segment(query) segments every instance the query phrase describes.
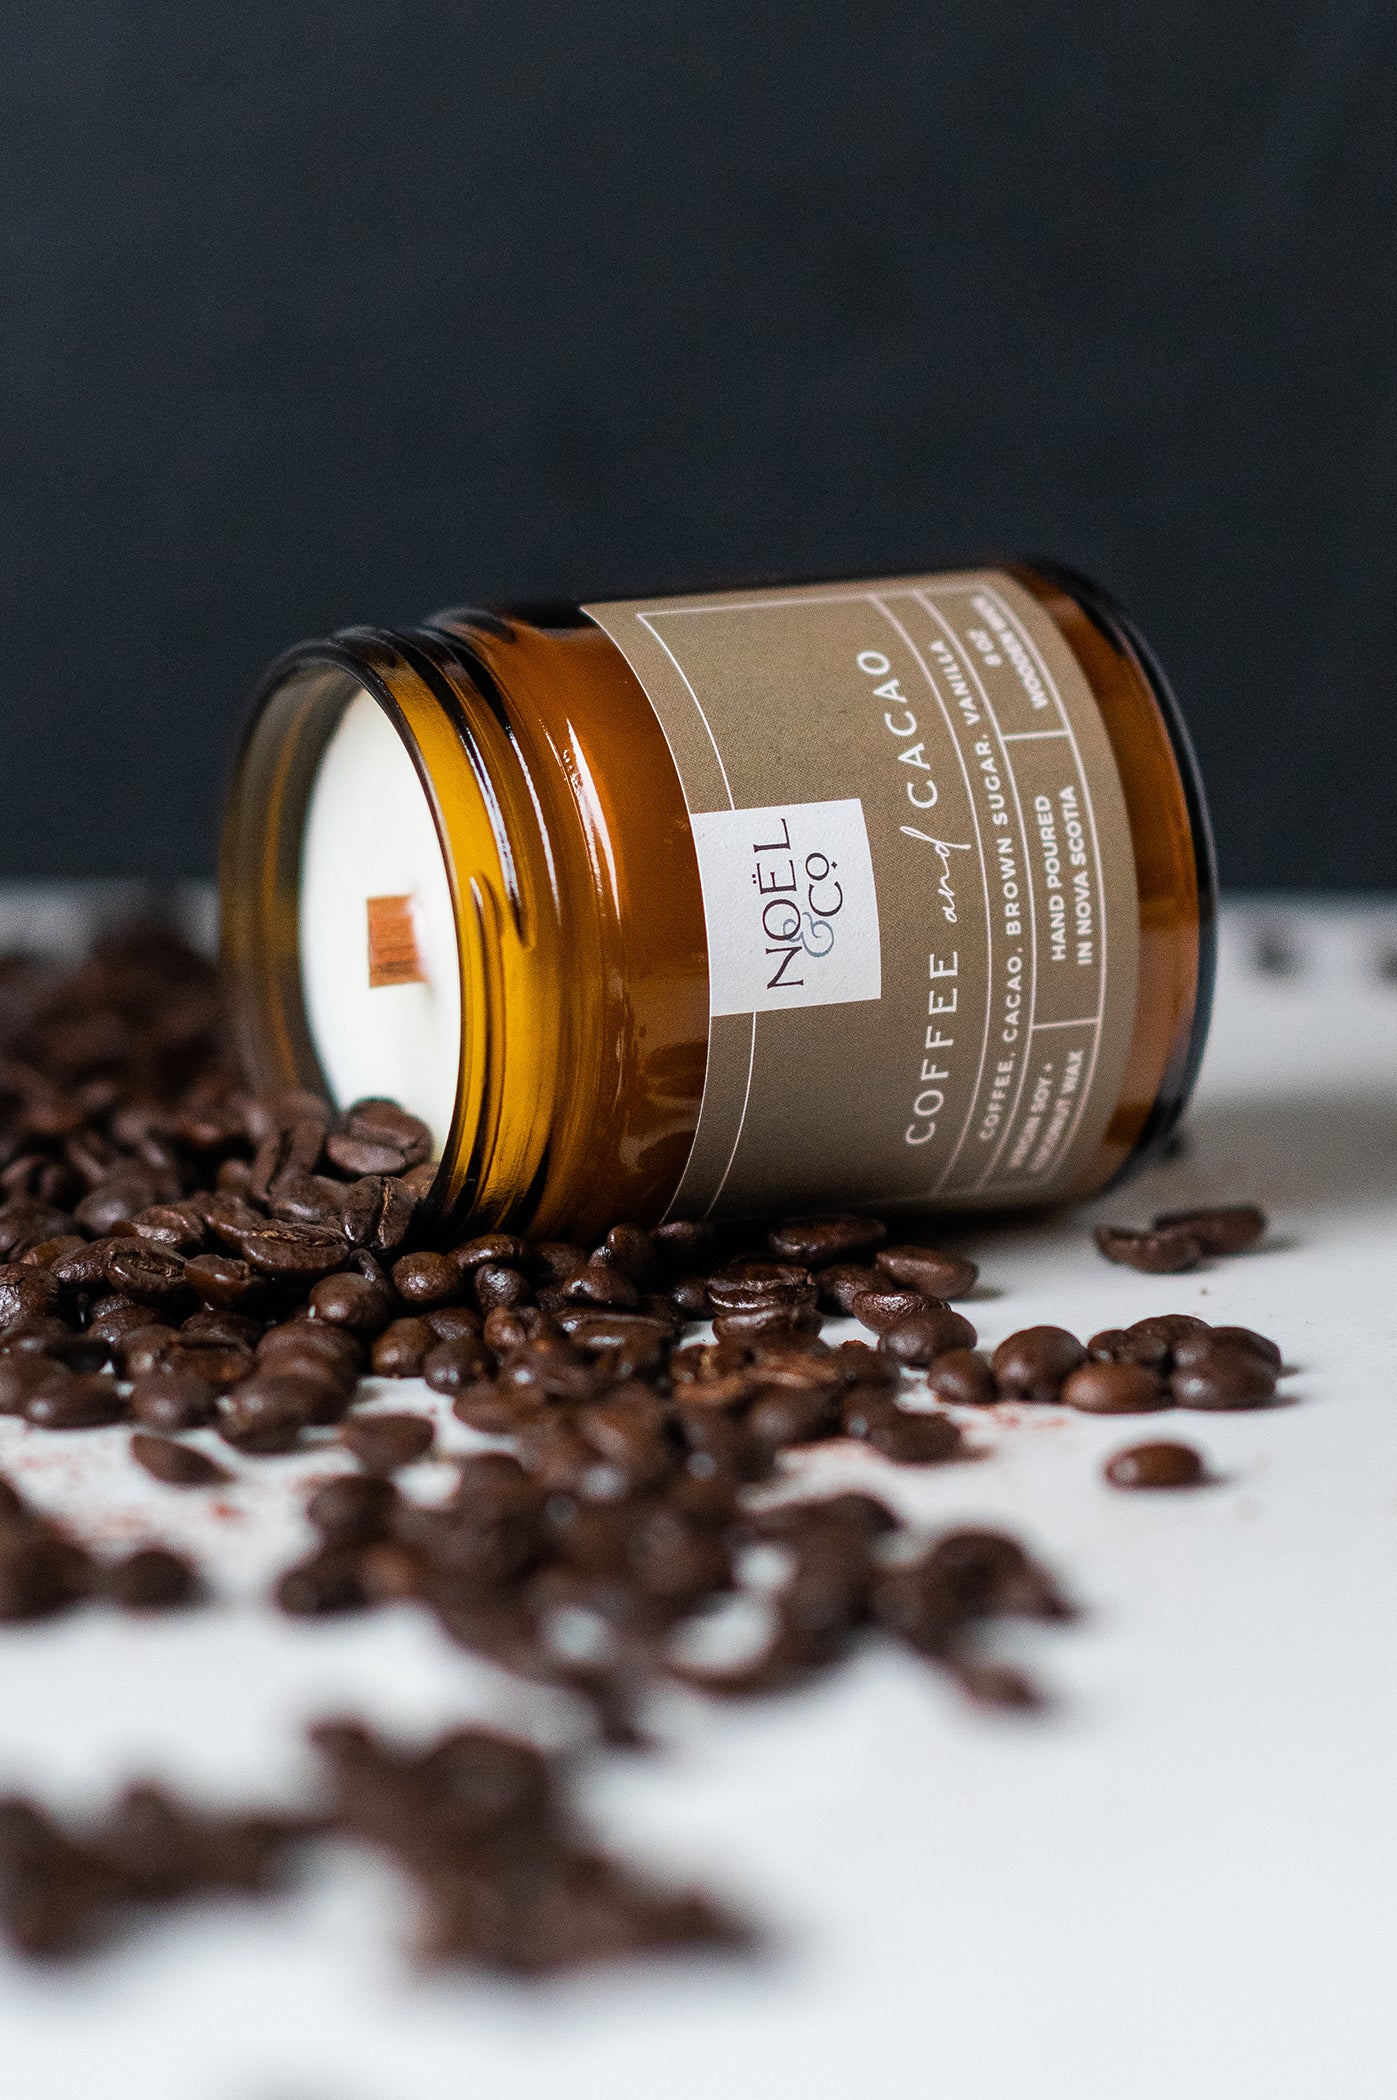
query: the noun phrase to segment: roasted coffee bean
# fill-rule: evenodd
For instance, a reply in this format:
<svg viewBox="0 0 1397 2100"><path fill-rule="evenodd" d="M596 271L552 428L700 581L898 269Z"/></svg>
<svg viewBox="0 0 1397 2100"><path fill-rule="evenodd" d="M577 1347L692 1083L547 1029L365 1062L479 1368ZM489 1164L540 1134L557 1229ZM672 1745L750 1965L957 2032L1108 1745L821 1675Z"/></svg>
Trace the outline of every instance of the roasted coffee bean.
<svg viewBox="0 0 1397 2100"><path fill-rule="evenodd" d="M987 1359L973 1350L957 1348L938 1355L928 1370L926 1383L929 1391L942 1402L953 1405L985 1406L994 1403L999 1396L996 1380Z"/></svg>
<svg viewBox="0 0 1397 2100"><path fill-rule="evenodd" d="M179 1487L206 1487L226 1483L230 1477L226 1469L197 1449L162 1436L137 1431L132 1434L129 1446L132 1458L146 1471L162 1483Z"/></svg>
<svg viewBox="0 0 1397 2100"><path fill-rule="evenodd" d="M153 1321L129 1332L120 1339L114 1352L126 1377L133 1380L141 1378L163 1365L170 1350L179 1340L179 1331L163 1323Z"/></svg>
<svg viewBox="0 0 1397 2100"><path fill-rule="evenodd" d="M1134 1446L1117 1452L1103 1466L1104 1476L1115 1486L1125 1488L1177 1488L1201 1484L1207 1477L1205 1464L1197 1450L1177 1442L1159 1441Z"/></svg>
<svg viewBox="0 0 1397 2100"><path fill-rule="evenodd" d="M642 1227L620 1223L609 1230L601 1246L597 1248L590 1258L592 1262L615 1268L642 1289L648 1288L656 1281L659 1271L659 1257L653 1235Z"/></svg>
<svg viewBox="0 0 1397 2100"><path fill-rule="evenodd" d="M1251 1330L1241 1327L1224 1326L1181 1336L1174 1345L1172 1352L1173 1367L1179 1371L1197 1366L1214 1348L1238 1349L1254 1356L1278 1374L1282 1368L1282 1352L1274 1341Z"/></svg>
<svg viewBox="0 0 1397 2100"><path fill-rule="evenodd" d="M390 1474L423 1459L431 1451L435 1434L434 1423L425 1416L403 1413L369 1413L349 1416L339 1426L338 1439L370 1474Z"/></svg>
<svg viewBox="0 0 1397 2100"><path fill-rule="evenodd" d="M400 1378L420 1375L426 1355L437 1345L437 1337L425 1318L405 1318L393 1321L374 1342L370 1358L375 1375Z"/></svg>
<svg viewBox="0 0 1397 2100"><path fill-rule="evenodd" d="M311 1495L306 1506L307 1519L328 1543L344 1545L363 1544L386 1533L397 1505L397 1492L387 1480L370 1474L342 1474L324 1484Z"/></svg>
<svg viewBox="0 0 1397 2100"><path fill-rule="evenodd" d="M393 1293L387 1286L362 1275L347 1271L319 1280L311 1289L310 1302L319 1320L369 1336L380 1333L396 1311Z"/></svg>
<svg viewBox="0 0 1397 2100"><path fill-rule="evenodd" d="M12 1623L51 1617L90 1595L96 1575L90 1555L54 1528L36 1524L0 1527L0 1622Z"/></svg>
<svg viewBox="0 0 1397 2100"><path fill-rule="evenodd" d="M838 1263L819 1271L817 1278L819 1302L824 1311L845 1316L852 1315L854 1299L862 1292L882 1290L888 1283L887 1273L870 1264Z"/></svg>
<svg viewBox="0 0 1397 2100"><path fill-rule="evenodd" d="M742 1257L729 1262L711 1274L708 1280L709 1304L719 1313L755 1311L778 1306L813 1306L816 1299L816 1287L807 1267L754 1257Z"/></svg>
<svg viewBox="0 0 1397 2100"><path fill-rule="evenodd" d="M0 1330L19 1320L51 1315L57 1311L60 1295L58 1282L50 1272L20 1263L0 1263Z"/></svg>
<svg viewBox="0 0 1397 2100"><path fill-rule="evenodd" d="M393 1286L402 1300L411 1310L424 1312L434 1307L461 1300L462 1282L460 1271L447 1255L423 1252L403 1256L392 1265Z"/></svg>
<svg viewBox="0 0 1397 2100"><path fill-rule="evenodd" d="M836 1263L851 1263L867 1257L886 1240L886 1227L877 1219L845 1214L785 1220L769 1231L766 1244L781 1260L817 1271Z"/></svg>
<svg viewBox="0 0 1397 2100"><path fill-rule="evenodd" d="M540 1338L508 1353L499 1363L497 1378L502 1389L544 1400L583 1401L593 1397L602 1381L595 1363L564 1339Z"/></svg>
<svg viewBox="0 0 1397 2100"><path fill-rule="evenodd" d="M24 1418L36 1427L52 1430L83 1430L108 1426L125 1419L127 1408L114 1379L102 1372L76 1373L54 1365L49 1376L31 1389L24 1403Z"/></svg>
<svg viewBox="0 0 1397 2100"><path fill-rule="evenodd" d="M977 1339L976 1331L969 1321L946 1306L928 1303L925 1307L907 1313L880 1333L878 1348L900 1364L910 1367L930 1366L937 1357L947 1352L973 1349Z"/></svg>
<svg viewBox="0 0 1397 2100"><path fill-rule="evenodd" d="M1107 1329L1094 1334L1087 1343L1088 1358L1096 1362L1136 1365L1159 1371L1167 1369L1170 1356L1170 1345L1163 1337L1127 1329Z"/></svg>
<svg viewBox="0 0 1397 2100"><path fill-rule="evenodd" d="M471 1308L463 1305L449 1305L433 1309L425 1315L428 1324L439 1341L453 1341L481 1337L483 1330L481 1315ZM525 1307L526 1312L533 1310Z"/></svg>
<svg viewBox="0 0 1397 2100"><path fill-rule="evenodd" d="M221 1434L236 1447L257 1455L269 1455L293 1448L302 1430L324 1419L325 1388L308 1376L263 1370L240 1382L221 1397L217 1425Z"/></svg>
<svg viewBox="0 0 1397 2100"><path fill-rule="evenodd" d="M499 1233L479 1236L450 1249L448 1256L463 1276L473 1275L482 1266L516 1268L527 1259L528 1250L524 1240L513 1234ZM567 1266L575 1266L586 1258L583 1250L571 1248L567 1250L572 1259ZM550 1242L533 1250L541 1255Z"/></svg>
<svg viewBox="0 0 1397 2100"><path fill-rule="evenodd" d="M50 1366L49 1361L37 1352L0 1353L0 1414L18 1415L23 1413L29 1394L48 1377Z"/></svg>
<svg viewBox="0 0 1397 2100"><path fill-rule="evenodd" d="M177 1205L156 1205L138 1214L131 1220L132 1231L136 1236L161 1246L186 1258L197 1255L207 1244L207 1229L194 1213L186 1211Z"/></svg>
<svg viewBox="0 0 1397 2100"><path fill-rule="evenodd" d="M28 1248L61 1234L71 1233L75 1228L72 1217L48 1204L16 1197L0 1205L0 1257L7 1261L17 1261Z"/></svg>
<svg viewBox="0 0 1397 2100"><path fill-rule="evenodd" d="M1170 1389L1178 1406L1219 1412L1263 1404L1275 1395L1276 1373L1274 1367L1249 1348L1215 1343L1185 1368L1176 1368L1170 1376Z"/></svg>
<svg viewBox="0 0 1397 2100"><path fill-rule="evenodd" d="M661 1259L673 1269L692 1269L705 1264L711 1255L715 1237L713 1227L705 1221L672 1220L655 1227L653 1237Z"/></svg>
<svg viewBox="0 0 1397 2100"><path fill-rule="evenodd" d="M151 1429L171 1434L209 1424L215 1419L217 1408L214 1388L191 1371L163 1368L134 1379L128 1398L129 1410L134 1417Z"/></svg>
<svg viewBox="0 0 1397 2100"><path fill-rule="evenodd" d="M492 1378L464 1387L452 1399L452 1412L461 1421L484 1434L509 1435L518 1423L529 1415L538 1412L544 1403L537 1393L499 1386Z"/></svg>
<svg viewBox="0 0 1397 2100"><path fill-rule="evenodd" d="M63 1320L55 1316L36 1316L12 1322L6 1329L0 1342L0 1352L9 1357L19 1355L52 1356L60 1361L66 1354L68 1344L79 1339ZM105 1351L107 1345L96 1336L94 1344Z"/></svg>
<svg viewBox="0 0 1397 2100"><path fill-rule="evenodd" d="M1178 1226L1155 1230L1134 1230L1098 1225L1093 1234L1098 1249L1107 1260L1149 1274L1176 1274L1192 1269L1203 1258L1205 1250L1201 1240Z"/></svg>
<svg viewBox="0 0 1397 2100"><path fill-rule="evenodd" d="M561 1332L552 1320L537 1307L527 1306L516 1307L496 1306L486 1316L481 1327L481 1338L496 1357L502 1357L513 1349L521 1347L542 1331ZM545 1322L547 1326L541 1329L537 1322Z"/></svg>
<svg viewBox="0 0 1397 2100"><path fill-rule="evenodd" d="M618 1378L630 1378L659 1369L674 1331L667 1323L640 1313L585 1311L560 1313L557 1324L575 1345L592 1355L605 1357L610 1374Z"/></svg>
<svg viewBox="0 0 1397 2100"><path fill-rule="evenodd" d="M404 1155L410 1167L430 1162L433 1148L431 1131L425 1122L392 1099L374 1096L356 1100L344 1113L343 1128L355 1136L368 1140L377 1139L394 1144Z"/></svg>
<svg viewBox="0 0 1397 2100"><path fill-rule="evenodd" d="M676 1316L685 1322L706 1319L709 1310L706 1279L700 1275L682 1275L674 1280L664 1295Z"/></svg>
<svg viewBox="0 0 1397 2100"><path fill-rule="evenodd" d="M642 1302L639 1290L623 1271L608 1264L591 1261L568 1276L559 1287L566 1303L585 1309L590 1308L608 1311L637 1310ZM477 1272L477 1290L480 1284L480 1272Z"/></svg>
<svg viewBox="0 0 1397 2100"><path fill-rule="evenodd" d="M1171 1352L1176 1343L1188 1335L1212 1333L1208 1323L1194 1316L1176 1314L1153 1316L1135 1322L1126 1332L1133 1336L1146 1338L1151 1341L1162 1341Z"/></svg>
<svg viewBox="0 0 1397 2100"><path fill-rule="evenodd" d="M762 1390L753 1401L746 1416L746 1429L757 1441L773 1450L811 1441L835 1433L838 1417L835 1395L827 1390L779 1387Z"/></svg>
<svg viewBox="0 0 1397 2100"><path fill-rule="evenodd" d="M520 1271L507 1265L486 1261L475 1267L472 1273L476 1302L482 1314L486 1315L498 1306L515 1307L528 1302L532 1295L528 1281Z"/></svg>
<svg viewBox="0 0 1397 2100"><path fill-rule="evenodd" d="M864 1325L881 1334L911 1315L931 1308L933 1302L916 1291L895 1286L881 1273L879 1285L855 1294L851 1308L853 1315ZM975 1340L971 1329L970 1340Z"/></svg>
<svg viewBox="0 0 1397 2100"><path fill-rule="evenodd" d="M1104 1414L1149 1412L1173 1405L1169 1388L1156 1370L1140 1363L1096 1360L1085 1363L1069 1374L1062 1384L1059 1397L1063 1403L1083 1411Z"/></svg>
<svg viewBox="0 0 1397 2100"><path fill-rule="evenodd" d="M962 1436L956 1424L944 1414L902 1409L893 1404L872 1414L865 1432L865 1440L883 1456L896 1463L918 1465L944 1462L962 1454Z"/></svg>
<svg viewBox="0 0 1397 2100"><path fill-rule="evenodd" d="M176 1191L171 1187L172 1177L155 1173L123 1170L102 1182L74 1208L73 1217L83 1229L96 1237L128 1229L132 1218Z"/></svg>
<svg viewBox="0 0 1397 2100"><path fill-rule="evenodd" d="M199 1600L202 1586L196 1568L186 1557L167 1548L152 1546L138 1549L101 1573L101 1593L111 1602L127 1612L142 1613L184 1608Z"/></svg>
<svg viewBox="0 0 1397 2100"><path fill-rule="evenodd" d="M715 1314L713 1322L715 1336L729 1340L751 1340L759 1337L782 1338L813 1337L819 1334L823 1318L814 1305L806 1303L790 1304L776 1303Z"/></svg>
<svg viewBox="0 0 1397 2100"><path fill-rule="evenodd" d="M109 1351L132 1332L151 1323L152 1309L149 1305L130 1302L121 1297L98 1302L89 1312L85 1333L105 1345Z"/></svg>
<svg viewBox="0 0 1397 2100"><path fill-rule="evenodd" d="M899 1286L942 1301L965 1297L973 1288L980 1274L977 1265L967 1259L918 1245L900 1244L880 1248L874 1257L876 1265Z"/></svg>
<svg viewBox="0 0 1397 2100"><path fill-rule="evenodd" d="M239 1346L184 1338L182 1333L180 1339L166 1350L162 1362L162 1368L199 1379L218 1392L225 1392L250 1374L253 1363L252 1352Z"/></svg>
<svg viewBox="0 0 1397 2100"><path fill-rule="evenodd" d="M341 1194L339 1223L348 1238L355 1246L368 1246L385 1259L401 1249L413 1225L418 1203L417 1193L401 1178L374 1175L355 1181Z"/></svg>
<svg viewBox="0 0 1397 2100"><path fill-rule="evenodd" d="M844 1435L861 1440L867 1440L874 1425L889 1418L890 1411L896 1408L888 1387L878 1385L854 1384L845 1391L839 1402L840 1422Z"/></svg>
<svg viewBox="0 0 1397 2100"><path fill-rule="evenodd" d="M622 1386L602 1401L580 1408L576 1424L579 1434L617 1474L627 1494L655 1487L674 1469L677 1455L666 1434L663 1410L648 1390L637 1386Z"/></svg>
<svg viewBox="0 0 1397 2100"><path fill-rule="evenodd" d="M273 1220L336 1232L342 1231L343 1199L342 1185L328 1175L314 1175L290 1168L276 1176L267 1200L267 1206ZM251 1192L256 1197L257 1189L255 1180Z"/></svg>
<svg viewBox="0 0 1397 2100"><path fill-rule="evenodd" d="M432 1390L451 1396L489 1376L493 1366L490 1354L482 1340L465 1336L460 1340L437 1342L426 1354L422 1362L421 1375Z"/></svg>
<svg viewBox="0 0 1397 2100"><path fill-rule="evenodd" d="M244 1235L241 1252L253 1268L280 1281L308 1283L343 1266L349 1254L349 1244L341 1232L307 1223L264 1221L261 1229Z"/></svg>
<svg viewBox="0 0 1397 2100"><path fill-rule="evenodd" d="M1080 1341L1062 1328L1046 1325L1022 1330L1006 1338L993 1352L991 1363L1002 1396L1038 1403L1057 1401L1064 1379L1086 1361L1086 1353Z"/></svg>
<svg viewBox="0 0 1397 2100"><path fill-rule="evenodd" d="M132 1236L125 1239L101 1238L83 1243L56 1258L48 1272L56 1283L67 1291L103 1291L106 1286L106 1267L108 1256L119 1246L139 1246L140 1242Z"/></svg>
<svg viewBox="0 0 1397 2100"><path fill-rule="evenodd" d="M312 1362L332 1370L350 1387L364 1365L365 1353L363 1341L350 1331L313 1320L295 1319L268 1330L257 1343L258 1365L280 1365L290 1358L300 1363Z"/></svg>
<svg viewBox="0 0 1397 2100"><path fill-rule="evenodd" d="M1154 1223L1156 1230L1180 1230L1197 1240L1206 1254L1217 1256L1237 1254L1254 1245L1267 1230L1266 1214L1255 1205L1242 1204L1198 1208L1156 1216Z"/></svg>
<svg viewBox="0 0 1397 2100"><path fill-rule="evenodd" d="M510 1251L477 1257L471 1252L470 1266L478 1266L481 1259L497 1259L509 1265L520 1266L528 1261L531 1274L540 1274L552 1283L561 1284L569 1274L587 1265L589 1257L586 1249L573 1243L548 1240L526 1244L521 1240L514 1240ZM467 1243L469 1251L485 1247L510 1247L509 1235L497 1235L485 1240Z"/></svg>
<svg viewBox="0 0 1397 2100"><path fill-rule="evenodd" d="M261 1342L264 1331L261 1322L235 1312L218 1312L208 1308L202 1308L182 1321L178 1332L182 1343L200 1346L207 1344L240 1349L256 1349Z"/></svg>
<svg viewBox="0 0 1397 2100"><path fill-rule="evenodd" d="M266 1287L247 1262L234 1255L208 1253L198 1255L186 1261L184 1269L184 1282L206 1306L216 1311L242 1311L257 1304Z"/></svg>
<svg viewBox="0 0 1397 2100"><path fill-rule="evenodd" d="M356 1178L372 1175L398 1175L405 1171L408 1161L404 1151L385 1136L380 1139L354 1135L348 1132L332 1132L325 1141L324 1149L327 1157L344 1175Z"/></svg>
<svg viewBox="0 0 1397 2100"><path fill-rule="evenodd" d="M55 1236L28 1248L20 1258L20 1264L45 1269L50 1268L55 1262L81 1251L90 1244L79 1234Z"/></svg>

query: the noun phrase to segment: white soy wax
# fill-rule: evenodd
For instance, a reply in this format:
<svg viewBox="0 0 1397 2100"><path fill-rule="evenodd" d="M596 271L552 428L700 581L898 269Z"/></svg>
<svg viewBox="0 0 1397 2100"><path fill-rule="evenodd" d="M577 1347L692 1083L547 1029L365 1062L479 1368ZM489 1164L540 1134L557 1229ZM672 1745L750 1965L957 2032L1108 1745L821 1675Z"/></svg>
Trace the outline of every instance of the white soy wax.
<svg viewBox="0 0 1397 2100"><path fill-rule="evenodd" d="M312 1041L333 1099L339 1107L366 1096L391 1096L428 1124L439 1154L445 1146L456 1098L461 1045L461 980L456 928L446 871L428 799L407 749L373 696L362 690L348 705L320 760L305 816L299 901L299 940L304 1008ZM370 983L370 900L405 900L404 931L420 982Z"/></svg>

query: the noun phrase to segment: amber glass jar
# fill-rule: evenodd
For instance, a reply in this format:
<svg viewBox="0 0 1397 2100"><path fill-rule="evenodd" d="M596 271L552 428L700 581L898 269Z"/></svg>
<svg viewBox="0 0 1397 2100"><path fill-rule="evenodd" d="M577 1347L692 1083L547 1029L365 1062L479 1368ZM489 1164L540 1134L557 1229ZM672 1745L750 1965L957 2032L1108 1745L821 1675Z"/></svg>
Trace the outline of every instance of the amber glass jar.
<svg viewBox="0 0 1397 2100"><path fill-rule="evenodd" d="M940 576L594 606L456 610L408 631L351 630L283 656L260 687L230 797L221 876L225 953L242 1048L255 1084L307 1086L336 1100L393 1092L434 1124L442 1156L432 1201L459 1222L560 1234L679 1212L846 1206L954 1210L1032 1205L1096 1190L1135 1167L1164 1141L1190 1092L1206 1032L1213 963L1214 873L1202 788L1169 687L1136 632L1095 587L1046 565L1013 564Z"/></svg>

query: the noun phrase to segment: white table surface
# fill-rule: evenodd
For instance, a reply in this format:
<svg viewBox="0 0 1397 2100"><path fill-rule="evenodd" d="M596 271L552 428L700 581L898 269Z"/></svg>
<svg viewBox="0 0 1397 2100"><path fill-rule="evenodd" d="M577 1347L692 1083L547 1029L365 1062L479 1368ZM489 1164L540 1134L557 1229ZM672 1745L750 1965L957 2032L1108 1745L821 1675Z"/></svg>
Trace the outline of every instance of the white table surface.
<svg viewBox="0 0 1397 2100"><path fill-rule="evenodd" d="M399 1957L406 1907L394 1877L356 1854L329 1853L303 1890L273 1904L178 1912L107 1957L50 1975L0 1960L0 2092L142 2100L601 2100L827 2100L893 2089L957 2100L1389 2099L1397 2085L1397 1304L1397 988L1376 966L1397 931L1397 906L1317 910L1250 905L1229 914L1215 1028L1186 1153L1100 1208L1126 1222L1193 1199L1257 1198L1274 1218L1265 1250L1181 1279L1145 1278L1100 1262L1085 1237L1090 1212L977 1238L987 1291L972 1310L987 1341L1041 1319L1091 1330L1174 1308L1274 1332L1297 1367L1289 1405L1254 1414L1173 1417L1224 1478L1196 1495L1125 1495L1101 1483L1102 1456L1154 1428L1048 1411L979 1425L984 1461L915 1473L864 1456L809 1464L811 1485L859 1477L929 1528L966 1520L1008 1524L1036 1543L1084 1607L1079 1625L1006 1637L1057 1694L1052 1712L1027 1721L978 1715L915 1660L877 1649L812 1693L734 1711L674 1699L659 1714L667 1754L599 1764L584 1795L602 1832L666 1870L705 1877L767 1927L773 1949L762 1962L667 1965L523 1991L479 1978L422 1983ZM0 1630L0 1780L79 1806L148 1770L228 1800L299 1791L310 1773L299 1735L308 1718L349 1707L411 1735L473 1715L557 1733L560 1710L454 1651L410 1608L324 1626L288 1624L257 1602L269 1574L296 1551L303 1480L325 1460L248 1461L222 1515L136 1474L119 1431L47 1436L0 1420L0 1464L86 1532L110 1539L158 1532L207 1558L221 1601L199 1614L145 1626L90 1610L53 1627ZM1250 963L1260 922L1285 929L1296 968L1262 975Z"/></svg>

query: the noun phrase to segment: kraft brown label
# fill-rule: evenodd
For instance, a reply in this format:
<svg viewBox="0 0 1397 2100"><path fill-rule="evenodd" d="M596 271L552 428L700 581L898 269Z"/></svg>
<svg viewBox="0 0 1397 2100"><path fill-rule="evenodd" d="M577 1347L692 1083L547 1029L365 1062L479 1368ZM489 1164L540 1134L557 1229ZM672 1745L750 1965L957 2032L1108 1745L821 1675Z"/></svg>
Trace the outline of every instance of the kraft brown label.
<svg viewBox="0 0 1397 2100"><path fill-rule="evenodd" d="M676 762L694 830L707 922L710 975L709 1059L698 1127L672 1215L825 1205L980 1207L1048 1200L1079 1183L1118 1099L1137 1001L1138 909L1132 843L1114 756L1093 694L1059 631L1029 592L1003 571L970 572L585 607L626 656L655 709Z"/></svg>

